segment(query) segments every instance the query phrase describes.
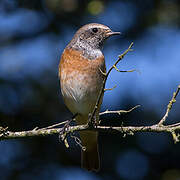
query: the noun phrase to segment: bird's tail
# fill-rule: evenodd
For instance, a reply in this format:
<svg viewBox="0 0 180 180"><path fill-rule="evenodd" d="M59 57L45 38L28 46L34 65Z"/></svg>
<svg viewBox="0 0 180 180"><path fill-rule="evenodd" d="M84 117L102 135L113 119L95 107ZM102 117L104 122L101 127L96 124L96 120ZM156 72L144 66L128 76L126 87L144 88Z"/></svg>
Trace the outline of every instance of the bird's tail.
<svg viewBox="0 0 180 180"><path fill-rule="evenodd" d="M81 164L82 168L84 168L90 171L98 171L100 167L99 153L98 150L98 132L88 131L82 131L84 132L80 132L81 142L82 140L82 146L86 147L85 148L85 150L82 150L81 155Z"/></svg>

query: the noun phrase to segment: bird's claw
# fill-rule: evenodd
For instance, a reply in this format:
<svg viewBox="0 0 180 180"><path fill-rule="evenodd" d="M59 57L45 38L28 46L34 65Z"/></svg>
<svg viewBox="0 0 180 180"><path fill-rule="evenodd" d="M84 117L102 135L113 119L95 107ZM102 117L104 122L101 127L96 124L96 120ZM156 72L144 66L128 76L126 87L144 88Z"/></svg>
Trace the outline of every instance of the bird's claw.
<svg viewBox="0 0 180 180"><path fill-rule="evenodd" d="M93 119L92 116L92 115L93 114L89 113L88 122L89 127L96 128L97 128L98 124L96 117L96 115L93 116Z"/></svg>
<svg viewBox="0 0 180 180"><path fill-rule="evenodd" d="M65 141L64 140L66 139L67 133L69 129L70 124L72 120L69 120L62 128L59 132L59 140Z"/></svg>

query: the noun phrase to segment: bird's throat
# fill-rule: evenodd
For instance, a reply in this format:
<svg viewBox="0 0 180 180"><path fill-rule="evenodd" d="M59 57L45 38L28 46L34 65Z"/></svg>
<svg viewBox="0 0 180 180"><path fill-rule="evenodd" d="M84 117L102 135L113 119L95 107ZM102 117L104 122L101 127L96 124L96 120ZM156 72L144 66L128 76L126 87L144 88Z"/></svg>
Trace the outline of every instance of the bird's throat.
<svg viewBox="0 0 180 180"><path fill-rule="evenodd" d="M102 50L101 52L101 47L92 46L92 44L90 43L78 40L77 41L73 42L75 41L71 41L69 45L68 44L67 48L71 48L75 50L81 51L83 56L88 59L91 60L98 58L103 55Z"/></svg>
<svg viewBox="0 0 180 180"><path fill-rule="evenodd" d="M88 49L87 48L82 51L83 53L83 55L84 57L90 59L88 60L92 60L100 57L104 55L103 54L101 50L99 49L92 49L94 48L90 49L92 48Z"/></svg>

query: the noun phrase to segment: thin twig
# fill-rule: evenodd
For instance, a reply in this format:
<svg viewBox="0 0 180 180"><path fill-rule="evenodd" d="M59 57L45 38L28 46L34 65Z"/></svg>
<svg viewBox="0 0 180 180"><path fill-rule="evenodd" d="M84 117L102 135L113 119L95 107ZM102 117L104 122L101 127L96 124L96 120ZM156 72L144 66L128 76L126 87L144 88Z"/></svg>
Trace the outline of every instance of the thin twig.
<svg viewBox="0 0 180 180"><path fill-rule="evenodd" d="M138 71L136 69L128 70L119 70L116 65L113 65L114 69L119 72L131 72Z"/></svg>
<svg viewBox="0 0 180 180"><path fill-rule="evenodd" d="M99 113L99 115L110 114L117 114L122 115L120 114L128 113L139 107L140 107L140 105L136 105L136 106L128 110L121 110L111 111L107 110L103 112Z"/></svg>
<svg viewBox="0 0 180 180"><path fill-rule="evenodd" d="M40 128L39 130L42 130L54 128L67 123L70 121L68 120L55 124L49 126L44 128Z"/></svg>
<svg viewBox="0 0 180 180"><path fill-rule="evenodd" d="M128 49L123 52L125 53L123 53L120 55L119 55L118 59L108 71L106 74L100 70L101 72L104 76L104 78L101 89L100 89L98 97L94 108L92 112L90 117L89 122L90 123L92 122L95 114L98 108L98 106L100 103L102 96L104 92L106 82L108 77L110 73L116 66L124 57L129 51L132 51L133 41L128 48Z"/></svg>
<svg viewBox="0 0 180 180"><path fill-rule="evenodd" d="M180 84L177 89L173 94L172 98L167 107L166 113L165 114L161 120L156 124L149 126L137 126L139 127L134 126L122 127L124 126L119 127L105 126L94 126L92 127L87 124L85 125L72 126L68 126L67 130L66 131L66 135L73 132L78 131L90 130L99 131L117 131L126 134L132 135L137 132L163 132L170 133L172 136L175 143L180 141L179 140L180 135L177 133L180 132L180 123L177 123L169 125L163 125L166 120L171 109L173 104L176 102L176 98L178 94L180 91ZM65 122L58 123L44 128L38 129L37 127L32 130L28 131L14 132L10 131L9 132L7 128L0 127L0 140L13 139L30 137L41 136L46 136L56 134L58 134L64 130L63 128L54 128L66 123L69 121L63 121ZM97 100L96 105L92 113L91 120L96 112L97 109L101 99L102 94L103 94L106 81L109 74L116 66L120 60L122 60L125 55L130 51L132 50L131 48L133 44L132 42L131 44L127 50L123 53L109 70L107 73L103 73L105 77L103 83L103 85L100 92ZM104 112L100 113L100 115L106 114L117 113L117 114L126 113L130 112L140 106L138 105L129 110L125 110L111 111L107 110ZM67 147L69 146L67 142L66 136L64 136L64 140ZM77 114L76 113L72 119L74 119Z"/></svg>
<svg viewBox="0 0 180 180"><path fill-rule="evenodd" d="M86 149L86 147L82 145L82 143L80 139L81 138L76 137L78 136L71 135L71 138L75 138L74 139L76 143L82 150L83 151L87 150Z"/></svg>
<svg viewBox="0 0 180 180"><path fill-rule="evenodd" d="M125 134L132 135L137 132L163 132L170 133L172 136L175 143L179 142L179 138L180 134L176 133L180 131L180 123L173 124L171 125L160 125L159 123L154 125L148 126L137 126L139 127L134 126L122 127L124 126L119 127L105 126L90 127L86 124L87 125L69 126L66 133L67 134L71 132L71 133L77 131L91 130L98 131L112 131L110 132L117 131ZM62 132L63 128L41 129L27 131L15 132L7 131L7 127L5 133L4 131L0 133L0 140L11 139L24 138L29 137L42 136L46 136L55 134L59 134L59 132ZM176 98L179 92L180 86L178 86L178 88L176 92L173 95L174 103ZM138 107L136 106L129 110L130 111ZM67 146L68 148L68 144L67 142ZM111 111L114 112L116 111Z"/></svg>
<svg viewBox="0 0 180 180"><path fill-rule="evenodd" d="M115 85L115 86L111 88L107 88L103 90L105 91L110 91L116 88L118 86Z"/></svg>
<svg viewBox="0 0 180 180"><path fill-rule="evenodd" d="M168 116L173 104L176 102L176 98L180 90L180 84L177 88L176 92L174 92L172 98L167 106L167 109L165 114L161 120L160 119L159 125L161 125L161 127L166 120Z"/></svg>
<svg viewBox="0 0 180 180"><path fill-rule="evenodd" d="M75 120L75 117L79 114L75 113L77 114L74 114L72 118L69 120L64 121L59 123L48 126L49 127L41 128L40 130L48 129L60 126L61 125L70 123L70 122ZM36 126L36 128L37 128L37 127Z"/></svg>

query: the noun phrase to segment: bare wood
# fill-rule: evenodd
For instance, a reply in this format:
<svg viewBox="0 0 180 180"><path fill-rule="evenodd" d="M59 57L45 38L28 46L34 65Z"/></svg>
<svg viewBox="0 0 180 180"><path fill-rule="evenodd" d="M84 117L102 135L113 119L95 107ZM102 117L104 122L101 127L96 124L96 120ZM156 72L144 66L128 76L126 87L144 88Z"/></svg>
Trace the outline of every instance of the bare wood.
<svg viewBox="0 0 180 180"><path fill-rule="evenodd" d="M107 110L103 112L99 113L100 116L106 114L119 114L119 115L131 112L132 111L139 107L140 107L140 105L136 105L136 106L128 110L121 110L111 111Z"/></svg>
<svg viewBox="0 0 180 180"><path fill-rule="evenodd" d="M141 126L135 127L137 126L119 127L101 126L93 127L93 128L88 126L88 125L71 126L66 129L66 132L67 134L75 131L92 130L97 131L106 131L113 132L115 131L120 132L126 134L132 135L137 132L156 132L158 133L163 132L170 133L172 136L175 143L178 142L179 142L179 137L180 135L178 133L180 130L180 123L177 123L169 125L163 125L159 123L157 123L157 124L149 126ZM28 131L14 132L8 131L7 128L1 128L0 135L0 140L13 139L30 137L41 136L46 136L55 134L59 134L59 132L61 132L63 128L53 128L49 129L49 127L45 128L39 129L36 128L32 130ZM176 92L173 95L174 103L179 92L180 86L180 85L179 85ZM121 111L106 111L101 114L114 113L121 113ZM174 104L170 101L167 107L167 111L169 112L170 111L172 107L169 109L170 105L169 106L170 103ZM124 112L130 112L134 109L138 107L139 106L136 106L131 109ZM161 118L160 123L162 120Z"/></svg>
<svg viewBox="0 0 180 180"><path fill-rule="evenodd" d="M117 69L116 65L120 62L129 51L132 51L133 41L129 46L127 50L123 51L125 52L120 55L119 56L117 60L108 71L107 73L103 72L102 72L101 68L100 71L104 76L103 84L100 90L95 106L91 114L89 121L89 125L92 123L94 116L98 108L98 106L100 102L102 96L104 92L106 82L108 77L110 73L113 69ZM131 71L132 72L135 70Z"/></svg>
<svg viewBox="0 0 180 180"><path fill-rule="evenodd" d="M65 130L66 135L75 131L91 130L96 131L101 131L118 132L126 134L132 135L137 132L157 132L157 133L161 132L170 133L175 143L179 141L180 123L177 123L169 125L164 125L164 124L173 105L176 101L176 98L180 91L180 84L177 88L176 92L174 92L172 98L167 107L166 112L162 119L156 124L149 126L133 126L123 127L125 126L120 127L100 126L89 126L89 124L76 126L68 126ZM46 127L40 129L37 127L32 130L26 131L15 132L9 131L7 127L6 128L0 127L0 140L14 139L31 137L42 136L47 136L51 135L58 134L64 129L62 128L54 128L67 123L67 121L65 121L63 122ZM100 101L105 85L107 78L110 73L114 68L117 70L116 64L123 59L123 58L128 52L132 50L131 48L133 44L132 42L131 44L127 50L123 53L109 70L107 73L102 72L105 77L103 83L103 85L98 97L95 108L94 107L90 121L91 121L97 109L97 107ZM104 112L100 113L100 115L108 114L112 114L116 113L117 114L128 113L140 106L138 105L129 110L125 110L111 111L107 110ZM68 147L68 143L65 136L64 140L67 147Z"/></svg>
<svg viewBox="0 0 180 180"><path fill-rule="evenodd" d="M172 98L169 103L167 107L166 113L165 114L161 120L160 119L159 125L163 125L163 124L167 118L170 111L172 107L172 105L176 102L176 98L180 90L180 85L179 85L176 91L175 93L174 91Z"/></svg>

